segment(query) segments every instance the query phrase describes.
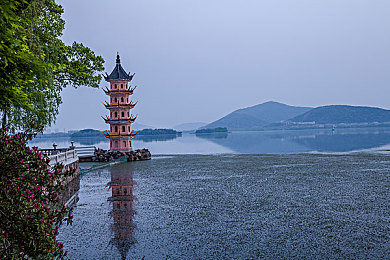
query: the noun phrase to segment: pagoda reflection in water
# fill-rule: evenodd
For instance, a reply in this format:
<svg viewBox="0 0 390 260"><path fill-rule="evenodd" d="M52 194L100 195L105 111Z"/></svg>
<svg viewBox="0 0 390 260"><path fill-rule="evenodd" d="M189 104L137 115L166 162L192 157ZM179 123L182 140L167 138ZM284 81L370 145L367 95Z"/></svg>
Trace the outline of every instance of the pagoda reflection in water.
<svg viewBox="0 0 390 260"><path fill-rule="evenodd" d="M113 234L110 243L111 244L118 248L120 254L122 259L126 259L126 256L132 244L134 244L133 229L134 229L133 218L134 213L133 208L133 174L131 169L128 164L124 164L111 167L111 182L107 185L111 186L112 196L107 200L112 202L112 210L110 214L113 221L112 228Z"/></svg>

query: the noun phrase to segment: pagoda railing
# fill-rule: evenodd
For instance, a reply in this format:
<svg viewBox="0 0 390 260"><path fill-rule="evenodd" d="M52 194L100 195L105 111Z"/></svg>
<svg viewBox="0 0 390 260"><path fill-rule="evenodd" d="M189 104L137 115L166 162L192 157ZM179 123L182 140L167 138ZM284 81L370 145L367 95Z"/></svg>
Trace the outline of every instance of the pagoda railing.
<svg viewBox="0 0 390 260"><path fill-rule="evenodd" d="M127 90L119 90L121 89L115 90L110 90L106 88L107 89L104 89L105 94L109 95L114 94L125 94L132 95L134 91L135 88Z"/></svg>

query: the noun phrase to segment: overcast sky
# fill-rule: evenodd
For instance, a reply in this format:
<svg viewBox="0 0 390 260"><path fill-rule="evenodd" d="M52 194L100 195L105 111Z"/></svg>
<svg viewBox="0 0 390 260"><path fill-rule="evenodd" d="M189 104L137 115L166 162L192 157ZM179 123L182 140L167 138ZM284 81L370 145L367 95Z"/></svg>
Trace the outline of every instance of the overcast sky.
<svg viewBox="0 0 390 260"><path fill-rule="evenodd" d="M125 70L136 73L132 83L138 86L132 99L140 101L132 113L139 114L137 122L158 127L168 127L187 122L211 122L235 110L272 100L292 105L305 106L318 106L330 104L368 105L390 109L390 0L174 0L62 0L58 1L65 9L66 28L63 39L69 44L75 41L84 43L105 59L105 71L110 73L115 65L116 51L120 53L122 64ZM102 90L83 87L76 89L68 88L63 91L63 101L55 128L62 130L89 128L103 129L108 127L100 117L108 113L100 101L108 100ZM108 86L103 80L101 86Z"/></svg>

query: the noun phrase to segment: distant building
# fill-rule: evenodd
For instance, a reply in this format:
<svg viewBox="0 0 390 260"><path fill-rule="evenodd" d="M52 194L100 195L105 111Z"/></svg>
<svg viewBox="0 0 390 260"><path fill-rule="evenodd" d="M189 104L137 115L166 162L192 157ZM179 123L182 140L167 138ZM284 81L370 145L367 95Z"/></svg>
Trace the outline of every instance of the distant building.
<svg viewBox="0 0 390 260"><path fill-rule="evenodd" d="M110 115L103 118L110 126L110 130L103 132L105 136L110 139L110 150L128 151L132 150L132 138L137 134L131 129L131 124L135 121L136 117L129 112L136 104L130 98L134 91L135 87L133 89L130 84L129 84L135 74L126 73L122 66L121 66L119 54L117 54L116 65L109 76L106 72L105 80L110 83L110 89L106 88L104 91L110 98L110 103L105 102L105 107L110 110Z"/></svg>

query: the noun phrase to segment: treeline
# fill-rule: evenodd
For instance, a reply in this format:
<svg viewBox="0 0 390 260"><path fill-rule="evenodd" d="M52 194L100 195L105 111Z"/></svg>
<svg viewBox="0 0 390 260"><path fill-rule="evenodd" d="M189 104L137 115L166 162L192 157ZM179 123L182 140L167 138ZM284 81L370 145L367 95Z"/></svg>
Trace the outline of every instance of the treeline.
<svg viewBox="0 0 390 260"><path fill-rule="evenodd" d="M92 129L84 129L77 132L72 133L70 136L72 138L90 137L104 137L104 135L101 131Z"/></svg>
<svg viewBox="0 0 390 260"><path fill-rule="evenodd" d="M219 128L214 128L202 129L196 130L195 134L203 134L220 133L227 133L228 131L229 130L225 127L217 127Z"/></svg>
<svg viewBox="0 0 390 260"><path fill-rule="evenodd" d="M137 135L176 135L180 132L175 131L177 130L169 129L144 129L137 132Z"/></svg>

